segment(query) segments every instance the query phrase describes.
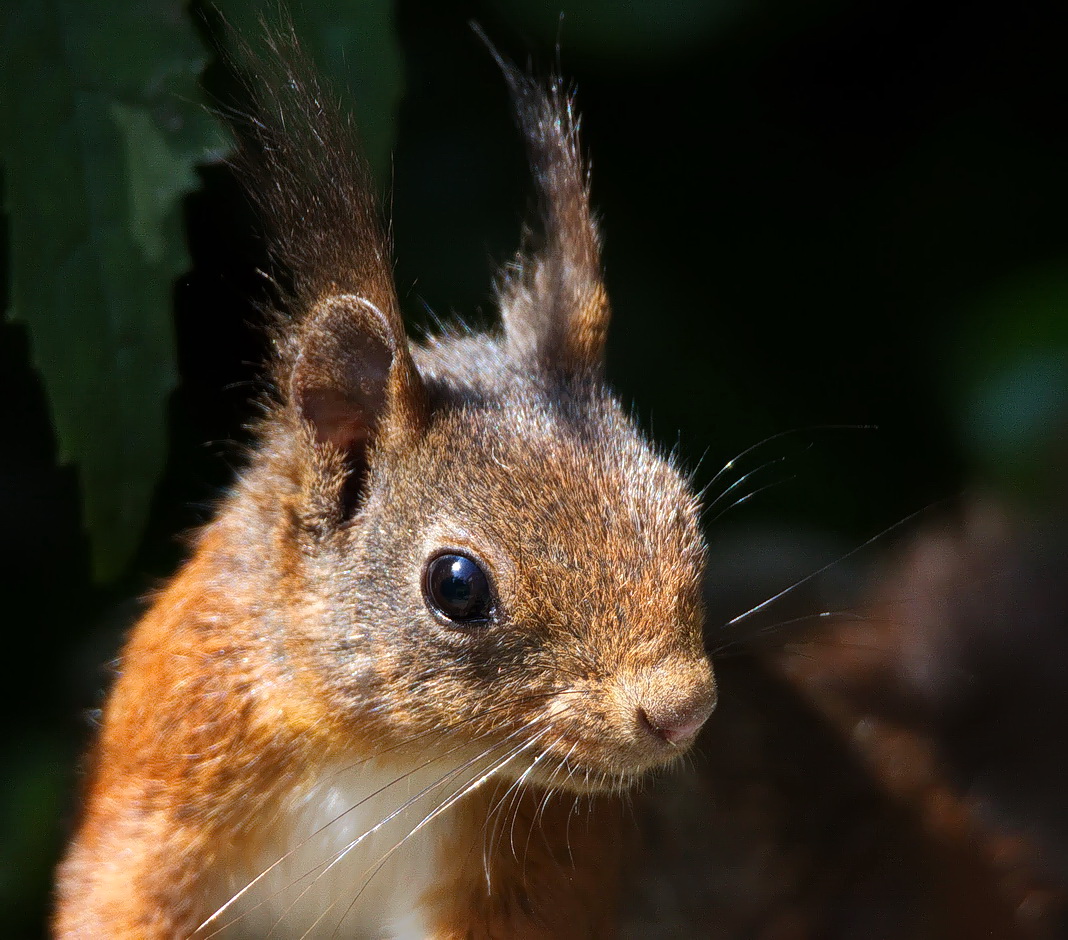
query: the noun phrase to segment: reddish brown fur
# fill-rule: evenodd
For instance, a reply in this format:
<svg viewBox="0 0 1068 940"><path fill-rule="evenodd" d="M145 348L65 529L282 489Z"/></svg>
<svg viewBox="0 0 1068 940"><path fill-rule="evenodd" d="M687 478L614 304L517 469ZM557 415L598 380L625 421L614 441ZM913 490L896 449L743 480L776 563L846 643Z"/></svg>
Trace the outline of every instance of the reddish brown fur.
<svg viewBox="0 0 1068 940"><path fill-rule="evenodd" d="M439 889L428 901L440 912L434 935L442 940L547 940L568 936L609 937L616 929L619 870L623 855L624 816L619 799L601 797L575 821L572 817L574 808L571 797L555 797L543 804L540 791L529 789L509 817L507 833L502 835L502 848L493 855L489 883L495 887L488 891L481 862L481 840L456 839L456 881ZM464 807L468 832L481 833L493 803L491 792Z"/></svg>
<svg viewBox="0 0 1068 940"><path fill-rule="evenodd" d="M435 937L603 936L611 931L621 836L618 799L609 795L682 752L652 734L642 715L667 726L711 709L715 688L701 639L700 583L705 559L696 499L678 470L649 447L599 379L608 309L569 99L554 84L548 94L508 68L541 191L543 244L525 255L502 293L503 334L440 336L423 347L408 347L389 270L388 252L346 124L332 121L294 43L278 40L282 66L266 66L258 88L259 112L243 161L273 234L276 254L293 276L292 321L278 328L277 402L264 423L255 455L188 562L136 628L125 650L93 757L83 819L60 870L56 930L61 937L171 937L191 934L217 908L207 885L254 858L287 796L311 785L329 768L375 755L401 771L450 748L493 749L528 727L550 729L530 778L533 752L499 775L505 786L521 780L513 829L526 851L492 853L488 888L482 866L450 866L427 896L416 898ZM441 548L468 552L483 564L497 589L494 620L484 627L460 628L428 610L420 585L425 560ZM487 786L452 809L457 854L483 845L493 791ZM594 795L580 830L568 830L571 799L549 798L547 787Z"/></svg>

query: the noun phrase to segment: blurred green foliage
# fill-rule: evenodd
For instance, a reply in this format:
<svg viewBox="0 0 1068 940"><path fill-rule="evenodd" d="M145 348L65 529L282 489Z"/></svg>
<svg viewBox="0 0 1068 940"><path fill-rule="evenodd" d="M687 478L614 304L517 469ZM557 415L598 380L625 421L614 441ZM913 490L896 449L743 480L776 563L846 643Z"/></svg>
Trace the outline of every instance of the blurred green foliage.
<svg viewBox="0 0 1068 940"><path fill-rule="evenodd" d="M177 383L172 309L173 280L190 266L180 219L181 199L199 185L193 167L223 155L226 135L215 116L203 106L198 80L209 55L191 11L179 0L126 0L116 3L17 0L3 32L3 120L6 127L26 130L4 136L5 202L11 221L11 314L30 327L34 362L45 381L63 462L78 466L95 571L103 581L120 576L137 546L166 457L165 401ZM387 2L355 4L342 0L296 9L296 27L335 86L361 88L359 106L366 146L382 176L388 163L393 113L401 91L399 57ZM262 20L278 16L277 4L232 0L219 8L239 34L257 39ZM346 57L358 42L374 54Z"/></svg>
<svg viewBox="0 0 1068 940"><path fill-rule="evenodd" d="M4 202L10 225L10 313L30 327L34 362L46 383L62 462L77 464L84 490L86 523L92 537L94 566L100 578L113 578L123 571L137 544L166 455L165 401L177 381L172 320L173 281L190 264L181 227L180 200L198 184L192 168L221 146L221 134L195 102L206 52L178 0L120 0L116 2L18 0L8 9L0 47L3 136Z"/></svg>

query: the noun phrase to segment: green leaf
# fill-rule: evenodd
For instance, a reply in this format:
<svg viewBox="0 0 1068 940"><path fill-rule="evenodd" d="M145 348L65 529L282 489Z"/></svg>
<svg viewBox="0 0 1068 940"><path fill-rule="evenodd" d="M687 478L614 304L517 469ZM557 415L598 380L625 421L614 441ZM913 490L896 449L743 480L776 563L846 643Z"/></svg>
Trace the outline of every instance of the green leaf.
<svg viewBox="0 0 1068 940"><path fill-rule="evenodd" d="M5 129L0 144L11 245L11 315L29 328L34 364L43 377L53 415L61 461L78 465L95 572L102 580L119 574L135 549L165 457L165 404L177 380L171 311L175 278L187 267L179 200L197 184L193 165L223 148L222 131L198 105L197 79L207 57L180 0L8 0L0 43L0 118Z"/></svg>
<svg viewBox="0 0 1068 940"><path fill-rule="evenodd" d="M290 3L290 13L298 36L331 86L343 99L343 106L355 114L365 152L378 184L383 187L389 183L395 119L403 88L403 61L393 22L393 0L317 0L313 3ZM277 0L219 0L218 5L233 28L256 48L263 32L261 18L270 24L278 23Z"/></svg>

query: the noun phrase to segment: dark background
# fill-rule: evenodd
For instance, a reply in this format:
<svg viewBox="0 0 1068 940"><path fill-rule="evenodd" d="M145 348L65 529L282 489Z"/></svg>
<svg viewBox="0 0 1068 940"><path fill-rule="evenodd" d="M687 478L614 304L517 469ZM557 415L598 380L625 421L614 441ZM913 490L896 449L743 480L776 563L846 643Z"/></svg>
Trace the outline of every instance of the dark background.
<svg viewBox="0 0 1068 940"><path fill-rule="evenodd" d="M848 548L914 511L980 486L1037 513L1061 496L1068 350L1068 83L1065 14L1026 5L828 0L662 4L654 16L624 5L592 5L557 22L556 5L399 0L395 20L405 57L406 86L397 124L392 199L399 290L414 325L427 322L426 309L479 322L492 316L491 273L514 252L529 190L523 152L511 121L504 83L466 23L473 17L511 57L551 67L559 29L563 70L577 85L596 204L603 218L607 280L615 311L608 374L661 443L676 444L705 482L732 455L778 432L824 425L878 425L878 430L802 431L769 443L755 458L787 458L748 485L792 477L714 523L711 541L740 527L806 538L814 532ZM225 166L203 168L203 189L186 201L185 218L194 269L174 287L181 385L169 405L170 455L141 549L121 584L92 583L75 469L58 467L44 391L30 364L25 329L0 323L0 389L7 404L0 454L3 614L9 674L0 711L6 745L0 760L0 901L11 936L38 934L84 748L107 681L106 666L137 609L135 599L173 569L183 554L179 534L203 522L237 466L264 348L254 302L266 296L256 270L265 260L246 201ZM226 84L218 65L206 81Z"/></svg>

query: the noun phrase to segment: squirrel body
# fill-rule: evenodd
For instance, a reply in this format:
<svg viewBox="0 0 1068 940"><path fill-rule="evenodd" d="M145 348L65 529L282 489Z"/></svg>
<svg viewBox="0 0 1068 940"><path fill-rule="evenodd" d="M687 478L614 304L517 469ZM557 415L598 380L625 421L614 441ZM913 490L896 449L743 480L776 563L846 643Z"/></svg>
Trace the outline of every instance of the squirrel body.
<svg viewBox="0 0 1068 940"><path fill-rule="evenodd" d="M619 850L618 809L612 797L576 809L570 798L544 803L544 793L516 794L486 779L387 858L386 853L430 812L481 779L487 763L462 745L438 759L421 748L368 760L377 748L344 730L342 740L330 741L330 717L282 690L289 681L282 670L265 676L259 638L237 639L236 618L246 599L230 595L213 554L220 524L204 533L194 559L179 578L160 595L123 654L123 673L109 703L86 794L89 811L61 872L59 936L240 936L289 935L332 936L343 913L346 936L452 937L449 927L458 899L504 903L503 914L490 902L482 915L487 924L505 920L516 936L565 936L600 907L607 919ZM553 913L568 912L555 927L542 916L525 927L511 918L501 880L520 884L525 898L537 856L550 858L543 889L553 897ZM584 850L598 865L588 894L576 891L574 854ZM232 621L223 608L205 617L205 582L215 600L230 597ZM202 637L222 621L227 624L227 644L206 648ZM254 886L201 933L196 928L249 883ZM355 847L349 844L385 820L386 824ZM547 852L546 832L556 832L560 842ZM508 814L487 825L509 797ZM252 664L250 674L232 669L235 661ZM346 909L365 882L359 908ZM516 858L510 845L521 838L524 852ZM442 776L456 766L464 769L441 784ZM227 664L223 671L204 667L212 661ZM608 919L588 932L603 934ZM412 806L387 819L415 796ZM569 898L582 909L567 911Z"/></svg>
<svg viewBox="0 0 1068 940"><path fill-rule="evenodd" d="M544 88L505 64L539 191L541 241L527 246L500 288L501 329L481 335L452 330L415 345L404 333L383 234L348 124L325 109L326 97L292 36L271 39L278 61L260 62L250 86L256 113L238 161L270 231L273 251L294 285L275 333L274 394L249 462L181 570L156 598L125 647L87 775L83 815L59 873L55 927L60 937L356 936L361 937L602 937L613 933L624 835L622 794L649 771L670 764L685 751L715 706L716 686L702 640L703 545L698 501L685 475L647 442L604 383L602 366L608 307L571 102L557 81Z"/></svg>

